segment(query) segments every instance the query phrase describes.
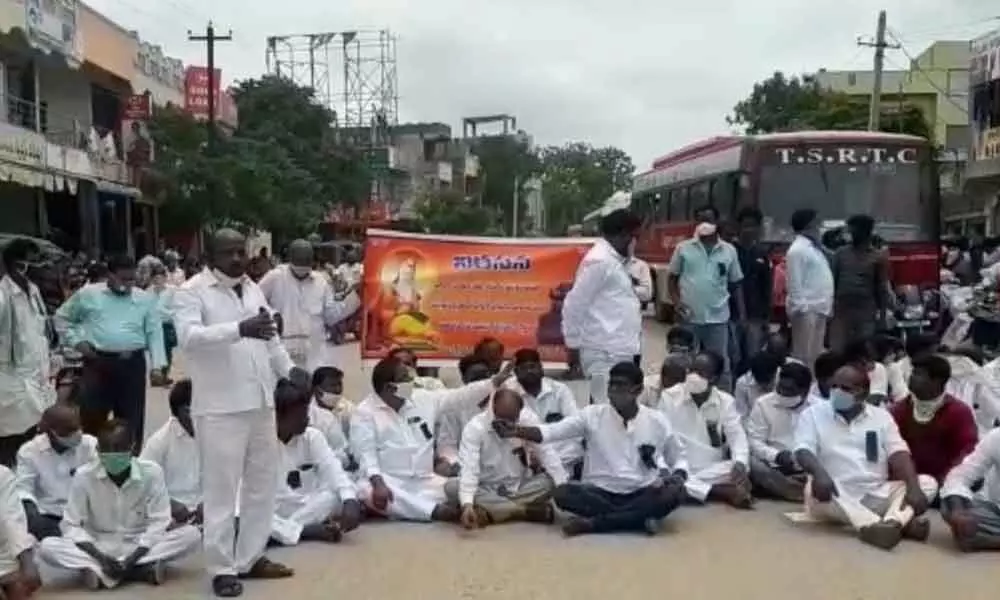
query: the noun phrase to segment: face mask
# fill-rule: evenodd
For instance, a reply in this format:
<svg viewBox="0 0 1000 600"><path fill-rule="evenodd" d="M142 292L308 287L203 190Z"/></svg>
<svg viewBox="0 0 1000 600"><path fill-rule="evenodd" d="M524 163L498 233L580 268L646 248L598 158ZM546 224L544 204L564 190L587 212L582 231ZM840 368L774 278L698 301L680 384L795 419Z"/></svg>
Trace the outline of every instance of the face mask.
<svg viewBox="0 0 1000 600"><path fill-rule="evenodd" d="M333 410L338 407L342 401L344 395L340 394L325 393L318 399L318 403L325 408Z"/></svg>
<svg viewBox="0 0 1000 600"><path fill-rule="evenodd" d="M928 400L918 400L914 399L913 404L913 412L914 420L919 423L926 423L931 421L944 402L944 397Z"/></svg>
<svg viewBox="0 0 1000 600"><path fill-rule="evenodd" d="M64 448L69 449L73 449L80 445L82 438L82 431L76 431L65 437L57 436L53 436L58 444Z"/></svg>
<svg viewBox="0 0 1000 600"><path fill-rule="evenodd" d="M224 273L218 269L214 268L212 271L213 275L217 278L222 285L228 288L232 288L242 284L246 278L245 274L238 277L232 277Z"/></svg>
<svg viewBox="0 0 1000 600"><path fill-rule="evenodd" d="M846 412L852 409L855 405L856 401L853 395L846 391L838 388L830 389L829 399L835 411L840 412Z"/></svg>
<svg viewBox="0 0 1000 600"><path fill-rule="evenodd" d="M787 396L779 394L776 394L776 397L778 405L785 408L794 408L802 403L802 396Z"/></svg>
<svg viewBox="0 0 1000 600"><path fill-rule="evenodd" d="M703 394L709 390L710 382L698 373L692 372L686 376L684 383L685 390L688 394L695 395Z"/></svg>
<svg viewBox="0 0 1000 600"><path fill-rule="evenodd" d="M395 396L403 400L408 401L412 399L415 388L415 384L411 381L399 382L395 383Z"/></svg>
<svg viewBox="0 0 1000 600"><path fill-rule="evenodd" d="M300 279L304 279L311 274L312 270L310 267L302 266L290 265L290 271L296 278Z"/></svg>
<svg viewBox="0 0 1000 600"><path fill-rule="evenodd" d="M109 475L116 476L121 474L130 468L132 458L130 452L100 452L100 460L102 465Z"/></svg>

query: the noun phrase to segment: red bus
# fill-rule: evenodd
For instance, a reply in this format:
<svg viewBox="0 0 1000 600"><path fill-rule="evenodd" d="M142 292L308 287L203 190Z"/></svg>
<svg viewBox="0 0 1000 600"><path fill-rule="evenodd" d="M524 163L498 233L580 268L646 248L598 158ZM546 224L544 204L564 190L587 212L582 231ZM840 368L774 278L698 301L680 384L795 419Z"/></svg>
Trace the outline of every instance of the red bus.
<svg viewBox="0 0 1000 600"><path fill-rule="evenodd" d="M631 208L645 221L636 254L649 263L655 280L655 306L660 319L669 319L672 313L667 291L666 267L676 243L693 235L692 212L708 203L718 209L725 232L741 208L755 205L764 215L764 241L772 245L777 270L783 250L793 238L789 220L796 209L815 208L826 230L842 226L851 214L869 214L876 219L876 234L888 243L893 284L936 288L939 277L940 202L934 149L927 139L909 135L858 131L807 131L758 135L713 137L654 160L652 169L634 177ZM775 303L782 306L785 299L776 293Z"/></svg>

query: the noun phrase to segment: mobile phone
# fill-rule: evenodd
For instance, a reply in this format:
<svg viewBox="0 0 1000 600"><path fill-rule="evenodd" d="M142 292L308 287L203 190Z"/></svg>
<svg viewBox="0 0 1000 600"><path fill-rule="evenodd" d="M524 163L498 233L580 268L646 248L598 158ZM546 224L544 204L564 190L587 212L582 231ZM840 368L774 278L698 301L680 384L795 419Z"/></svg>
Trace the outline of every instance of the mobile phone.
<svg viewBox="0 0 1000 600"><path fill-rule="evenodd" d="M877 462L879 455L877 431L870 430L866 432L865 444L866 446L866 459L870 462L874 463Z"/></svg>

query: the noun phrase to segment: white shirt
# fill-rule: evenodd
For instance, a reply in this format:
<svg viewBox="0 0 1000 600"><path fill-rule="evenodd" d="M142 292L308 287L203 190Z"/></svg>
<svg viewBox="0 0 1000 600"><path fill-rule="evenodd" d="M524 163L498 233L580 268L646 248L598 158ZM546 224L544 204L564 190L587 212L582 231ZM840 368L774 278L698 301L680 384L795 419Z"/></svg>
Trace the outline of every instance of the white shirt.
<svg viewBox="0 0 1000 600"><path fill-rule="evenodd" d="M345 434L343 422L338 414L319 405L313 400L309 407L309 425L321 434L331 450L342 465L347 463L348 447L347 438Z"/></svg>
<svg viewBox="0 0 1000 600"><path fill-rule="evenodd" d="M356 293L351 293L342 301L337 301L331 286L322 273L312 272L304 279L297 279L290 270L290 265L280 265L266 274L258 284L269 305L282 316L283 325L282 340L293 361L299 366L309 371L334 364L334 347L327 342L327 326L335 324L349 317L360 308L360 299Z"/></svg>
<svg viewBox="0 0 1000 600"><path fill-rule="evenodd" d="M312 427L307 427L304 433L294 437L286 444L279 444L279 463L277 489L277 502L281 504L292 503L302 503L309 496L317 492L327 490L337 494L341 501L357 498L355 485L343 469L339 460L326 442L322 433ZM293 488L290 484L290 475L294 472L298 472L299 488Z"/></svg>
<svg viewBox="0 0 1000 600"><path fill-rule="evenodd" d="M98 462L81 467L74 478L61 524L64 537L75 543L93 543L104 552L114 556L122 556L141 546L150 548L165 534L172 522L169 498L161 469L155 463L139 459L133 459L129 477L121 487L117 486Z"/></svg>
<svg viewBox="0 0 1000 600"><path fill-rule="evenodd" d="M473 418L484 410L488 402L488 398L475 405L464 404L452 405L442 410L438 417L436 433L436 450L437 456L453 464L458 462L461 437L465 427Z"/></svg>
<svg viewBox="0 0 1000 600"><path fill-rule="evenodd" d="M194 509L202 503L201 464L199 446L195 438L189 435L175 418L172 417L145 442L140 458L157 464L162 470L170 499L180 503L190 509Z"/></svg>
<svg viewBox="0 0 1000 600"><path fill-rule="evenodd" d="M849 423L834 410L831 402L820 402L811 406L801 415L797 424L795 439L795 450L807 450L816 456L820 463L842 492L854 497L861 497L873 491L889 480L888 458L898 452L909 452L909 448L903 439L893 418L885 409L867 404L861 413ZM869 431L877 436L877 456L874 461L869 461L866 454L867 438Z"/></svg>
<svg viewBox="0 0 1000 600"><path fill-rule="evenodd" d="M276 337L266 341L240 337L239 322L259 314L260 307L272 312L258 286L247 278L242 284L243 296L241 300L232 289L225 288L210 270L206 269L188 280L176 293L174 299L174 320L179 345L185 356L185 369L193 384L192 415L227 414L272 407L274 390L279 378L287 376L293 365L284 347Z"/></svg>
<svg viewBox="0 0 1000 600"><path fill-rule="evenodd" d="M55 391L50 381L50 361L49 342L46 332L46 311L44 302L38 289L33 283L29 283L28 294L8 276L4 275L0 280L0 436L20 435L39 423L43 411L55 402Z"/></svg>
<svg viewBox="0 0 1000 600"><path fill-rule="evenodd" d="M16 471L18 491L22 500L32 501L37 507L40 513L55 516L61 516L68 498L72 479L79 468L97 459L97 439L84 433L78 446L61 454L55 451L47 435L39 434L23 445L18 451Z"/></svg>
<svg viewBox="0 0 1000 600"><path fill-rule="evenodd" d="M370 395L358 405L351 418L350 435L350 447L360 467L359 475L368 478L382 474L402 478L418 478L432 476L434 466L434 437L435 425L442 411L457 405L477 405L491 394L494 388L491 380L484 380L454 389L435 391L415 389L412 398L404 404L397 413L375 394Z"/></svg>
<svg viewBox="0 0 1000 600"><path fill-rule="evenodd" d="M669 394L663 394L658 409L667 417L678 437L682 439L692 475L727 460L724 450L728 446L730 459L745 466L749 464L749 449L747 437L733 396L714 387L707 399L699 408L685 391L679 394L675 389ZM710 422L717 424L719 433L723 438L723 446L717 448L712 446L707 426Z"/></svg>
<svg viewBox="0 0 1000 600"><path fill-rule="evenodd" d="M639 353L642 324L639 299L634 290L626 265L626 260L604 239L597 241L584 257L577 271L572 288L565 298L562 310L562 331L568 348L598 350L614 355L634 355Z"/></svg>
<svg viewBox="0 0 1000 600"><path fill-rule="evenodd" d="M654 485L660 480L660 470L665 468L688 471L688 467L683 442L674 432L669 421L659 412L640 405L637 415L626 424L611 404L589 405L578 413L559 422L540 426L543 443L582 437L585 441L585 453L581 481L612 493L627 494ZM653 447L655 466L644 465L640 448L645 446Z"/></svg>
<svg viewBox="0 0 1000 600"><path fill-rule="evenodd" d="M830 316L833 310L834 283L831 267L825 254L807 237L798 234L785 255L786 275L786 306L789 314L814 313Z"/></svg>
<svg viewBox="0 0 1000 600"><path fill-rule="evenodd" d="M653 299L654 294L652 277L649 265L641 259L634 257L630 257L627 262L627 268L629 275L637 280L638 284L632 286L636 295L642 303L649 302Z"/></svg>
<svg viewBox="0 0 1000 600"><path fill-rule="evenodd" d="M17 489L15 475L6 467L0 465L0 567L5 570L0 575L9 575L8 569L13 569L17 567L17 557L25 551L32 548L35 544L35 538L28 533L26 516Z"/></svg>
<svg viewBox="0 0 1000 600"><path fill-rule="evenodd" d="M751 454L762 461L773 465L776 457L783 451L793 452L796 446L795 434L798 421L805 410L816 401L809 395L800 406L793 408L784 407L776 393L769 393L758 399L751 411L746 424L746 428Z"/></svg>
<svg viewBox="0 0 1000 600"><path fill-rule="evenodd" d="M511 492L516 492L522 482L531 476L528 458L529 453L535 455L545 470L557 485L567 482L568 477L560 459L550 444L534 444L520 440L500 438L492 428L493 412L488 410L475 416L466 426L462 434L459 456L460 471L459 484L459 500L462 505L473 503L476 492L479 488L498 489L502 487ZM523 408L518 423L525 426L536 426L540 424L538 417L529 409Z"/></svg>
<svg viewBox="0 0 1000 600"><path fill-rule="evenodd" d="M896 401L904 399L910 395L908 384L908 380L912 370L912 366L909 357L904 357L887 365L886 369L891 400Z"/></svg>
<svg viewBox="0 0 1000 600"><path fill-rule="evenodd" d="M537 397L529 395L514 377L507 381L506 386L520 394L526 407L530 409L534 415L546 423L553 423L577 414L580 410L575 396L570 388L563 383L547 377L543 377L540 391ZM565 466L581 459L584 455L582 437L578 439L570 439L551 443L552 448Z"/></svg>
<svg viewBox="0 0 1000 600"><path fill-rule="evenodd" d="M187 278L185 272L182 268L178 267L168 273L167 278L167 283L175 287L179 287L181 285L185 282Z"/></svg>
<svg viewBox="0 0 1000 600"><path fill-rule="evenodd" d="M985 367L980 367L976 362L965 356L949 354L945 355L952 369L952 376L947 383L945 391L963 402L973 409L980 435L984 436L1000 423L1000 382L996 379L998 374L995 362L988 363Z"/></svg>
<svg viewBox="0 0 1000 600"><path fill-rule="evenodd" d="M870 395L880 395L888 398L889 394L890 380L887 367L879 362L875 362L872 369L868 374L870 383L869 392Z"/></svg>
<svg viewBox="0 0 1000 600"><path fill-rule="evenodd" d="M995 429L980 440L973 452L966 456L960 464L952 469L947 476L941 490L940 496L944 498L951 496L957 496L969 499L976 497L972 490L973 486L980 480L985 478L986 484L979 497L994 503L1000 504L1000 429Z"/></svg>

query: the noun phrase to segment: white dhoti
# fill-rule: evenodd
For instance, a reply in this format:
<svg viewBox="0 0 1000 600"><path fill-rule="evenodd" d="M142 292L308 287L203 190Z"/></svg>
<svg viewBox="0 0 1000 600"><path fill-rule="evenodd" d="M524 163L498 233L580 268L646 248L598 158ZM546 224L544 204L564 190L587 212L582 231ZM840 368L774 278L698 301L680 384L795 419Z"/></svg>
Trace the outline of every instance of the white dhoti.
<svg viewBox="0 0 1000 600"><path fill-rule="evenodd" d="M393 499L384 511L379 511L371 505L371 484L367 479L358 481L359 498L368 508L382 513L388 518L407 521L429 521L436 506L446 501L445 486L447 479L436 474L420 477L397 477L383 474L382 478L393 494Z"/></svg>
<svg viewBox="0 0 1000 600"><path fill-rule="evenodd" d="M54 568L78 572L87 570L95 573L106 587L114 587L118 582L107 575L100 564L91 556L79 548L76 543L65 537L49 537L41 541L39 548L39 558ZM168 531L151 545L149 552L136 563L142 565L174 561L195 551L201 541L201 533L195 526L185 525ZM119 539L109 540L97 539L93 544L100 550L109 556L120 561L126 559L136 548L136 544L122 544Z"/></svg>
<svg viewBox="0 0 1000 600"><path fill-rule="evenodd" d="M805 510L808 517L820 521L849 525L857 531L869 526L890 521L905 527L914 517L913 509L904 504L906 490L905 483L901 481L889 481L862 497L845 492L838 484L838 495L833 497L830 502L817 502L812 494L812 479L805 485ZM937 495L938 485L932 476L919 475L919 484L928 501L932 502Z"/></svg>
<svg viewBox="0 0 1000 600"><path fill-rule="evenodd" d="M701 502L705 502L713 486L730 482L732 471L736 462L730 460L714 464L699 471L690 473L685 484L686 491L689 496Z"/></svg>
<svg viewBox="0 0 1000 600"><path fill-rule="evenodd" d="M260 409L235 413L197 416L194 423L202 461L205 565L210 576L233 575L248 571L263 554L271 534L271 523L275 514L278 445L273 408ZM238 509L240 519L239 536L234 529Z"/></svg>
<svg viewBox="0 0 1000 600"><path fill-rule="evenodd" d="M288 546L296 545L299 541L304 528L311 525L321 524L331 516L339 516L342 504L340 496L330 490L321 490L308 495L285 499L278 502L276 512L272 522L272 528L271 537L281 544Z"/></svg>
<svg viewBox="0 0 1000 600"><path fill-rule="evenodd" d="M609 375L611 368L622 362L631 362L635 359L633 355L615 355L604 351L584 348L580 350L580 365L590 384L590 403L597 404L608 404L608 391Z"/></svg>

